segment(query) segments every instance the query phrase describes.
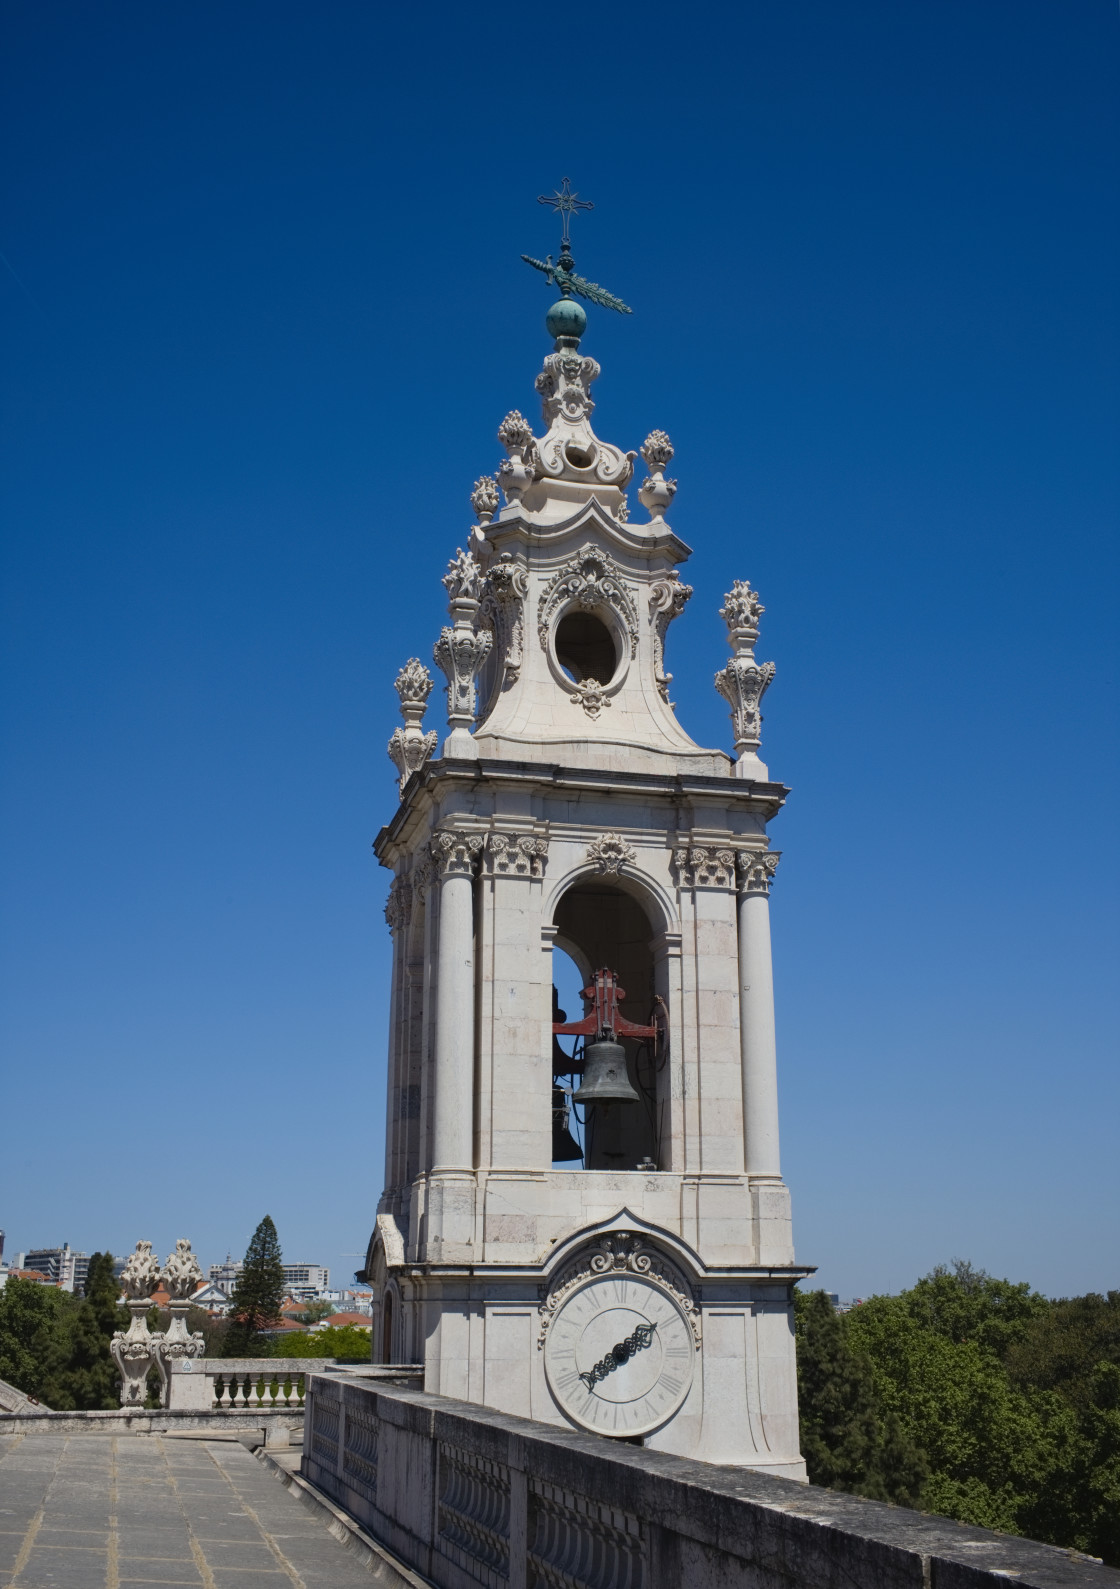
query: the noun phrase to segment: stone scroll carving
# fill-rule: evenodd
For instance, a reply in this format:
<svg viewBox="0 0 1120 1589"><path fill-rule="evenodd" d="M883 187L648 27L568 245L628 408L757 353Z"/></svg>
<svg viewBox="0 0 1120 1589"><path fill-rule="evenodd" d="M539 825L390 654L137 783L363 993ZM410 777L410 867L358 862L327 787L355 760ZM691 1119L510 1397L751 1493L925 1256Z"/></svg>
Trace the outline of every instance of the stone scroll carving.
<svg viewBox="0 0 1120 1589"><path fill-rule="evenodd" d="M749 582L736 580L719 613L727 624L733 657L715 676L715 687L731 707L735 747L740 756L757 752L761 742L761 699L775 676L776 668L773 662L758 664L753 650L759 636L759 618L765 610Z"/></svg>
<svg viewBox="0 0 1120 1589"><path fill-rule="evenodd" d="M681 887L708 887L729 888L735 886L736 874L736 851L729 847L692 845L674 849L673 860Z"/></svg>
<svg viewBox="0 0 1120 1589"><path fill-rule="evenodd" d="M656 1249L648 1246L642 1236L625 1232L611 1232L600 1237L593 1246L587 1247L560 1271L548 1288L542 1288L538 1311L540 1319L537 1347L542 1349L548 1329L559 1307L571 1290L590 1276L618 1272L631 1272L650 1280L672 1295L688 1318L697 1350L701 1344L701 1316L691 1288L677 1267Z"/></svg>
<svg viewBox="0 0 1120 1589"><path fill-rule="evenodd" d="M548 841L545 837L529 834L510 834L495 832L488 835L487 850L490 870L493 875L538 879L543 876L548 850Z"/></svg>
<svg viewBox="0 0 1120 1589"><path fill-rule="evenodd" d="M416 657L408 659L394 681L406 727L395 729L388 743L387 752L397 769L401 795L410 777L434 754L438 739L437 731L422 732L421 725L433 683L429 670Z"/></svg>
<svg viewBox="0 0 1120 1589"><path fill-rule="evenodd" d="M491 567L486 577L479 613L480 624L488 625L494 636L494 649L502 664L502 688L518 679L523 659L524 637L524 605L528 590L528 571L523 564L515 561L509 552L504 552Z"/></svg>
<svg viewBox="0 0 1120 1589"><path fill-rule="evenodd" d="M597 871L601 874L618 874L624 865L633 863L636 859L636 850L617 833L608 833L588 845L586 852L587 861L595 865Z"/></svg>
<svg viewBox="0 0 1120 1589"><path fill-rule="evenodd" d="M769 893L780 860L781 852L750 850L740 850L737 855L737 866L740 891L746 893Z"/></svg>
<svg viewBox="0 0 1120 1589"><path fill-rule="evenodd" d="M693 587L680 581L678 571L672 570L650 587L649 608L653 628L655 684L662 699L670 706L669 691L672 675L664 671L664 647L666 634L669 624L680 615L693 593Z"/></svg>
<svg viewBox="0 0 1120 1589"><path fill-rule="evenodd" d="M540 645L547 650L552 619L561 608L571 605L590 611L601 606L612 607L622 620L628 637L631 659L637 654L639 630L638 611L632 594L613 559L605 551L587 542L575 556L555 573L538 600L537 629Z"/></svg>
<svg viewBox="0 0 1120 1589"><path fill-rule="evenodd" d="M493 638L489 631L476 626L484 585L481 567L472 552L459 549L452 559L443 581L449 593L452 625L444 627L434 649L434 659L447 678L448 721L451 732L444 748L446 755L477 759L477 751L470 731L474 723L476 703L475 681L491 649Z"/></svg>

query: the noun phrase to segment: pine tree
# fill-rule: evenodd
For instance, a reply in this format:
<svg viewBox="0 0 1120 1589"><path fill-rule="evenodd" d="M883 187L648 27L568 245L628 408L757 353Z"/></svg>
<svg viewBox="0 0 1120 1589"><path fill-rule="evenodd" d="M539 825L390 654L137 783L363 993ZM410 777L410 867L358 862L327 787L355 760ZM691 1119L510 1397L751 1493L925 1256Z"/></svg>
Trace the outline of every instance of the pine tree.
<svg viewBox="0 0 1120 1589"><path fill-rule="evenodd" d="M263 1332L273 1326L279 1317L284 1285L281 1250L274 1222L266 1215L256 1229L246 1252L243 1267L231 1298L229 1328L225 1337L224 1356L228 1358L260 1355Z"/></svg>

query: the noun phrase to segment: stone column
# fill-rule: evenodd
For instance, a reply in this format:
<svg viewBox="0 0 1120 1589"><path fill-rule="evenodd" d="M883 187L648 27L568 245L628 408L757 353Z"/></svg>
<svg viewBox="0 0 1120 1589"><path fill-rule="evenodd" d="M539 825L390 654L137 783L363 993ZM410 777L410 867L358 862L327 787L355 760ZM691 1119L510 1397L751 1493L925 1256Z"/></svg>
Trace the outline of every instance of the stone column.
<svg viewBox="0 0 1120 1589"><path fill-rule="evenodd" d="M778 852L740 851L737 858L739 883L738 930L740 1027L745 1125L745 1170L750 1176L780 1179L775 1023L769 911L769 889L779 861Z"/></svg>
<svg viewBox="0 0 1120 1589"><path fill-rule="evenodd" d="M473 882L483 844L483 835L443 830L433 836L431 851L440 879L438 966L434 1083L432 1171L437 1172L473 1172L473 1101L475 1020Z"/></svg>

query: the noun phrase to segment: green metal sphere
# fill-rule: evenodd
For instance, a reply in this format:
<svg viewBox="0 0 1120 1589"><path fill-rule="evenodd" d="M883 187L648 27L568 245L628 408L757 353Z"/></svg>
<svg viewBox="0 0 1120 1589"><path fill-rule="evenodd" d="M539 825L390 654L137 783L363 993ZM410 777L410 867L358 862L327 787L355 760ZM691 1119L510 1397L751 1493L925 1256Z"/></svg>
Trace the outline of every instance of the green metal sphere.
<svg viewBox="0 0 1120 1589"><path fill-rule="evenodd" d="M555 340L562 337L578 339L585 333L587 324L587 315L579 303L569 298L562 298L546 313L545 322L547 331Z"/></svg>

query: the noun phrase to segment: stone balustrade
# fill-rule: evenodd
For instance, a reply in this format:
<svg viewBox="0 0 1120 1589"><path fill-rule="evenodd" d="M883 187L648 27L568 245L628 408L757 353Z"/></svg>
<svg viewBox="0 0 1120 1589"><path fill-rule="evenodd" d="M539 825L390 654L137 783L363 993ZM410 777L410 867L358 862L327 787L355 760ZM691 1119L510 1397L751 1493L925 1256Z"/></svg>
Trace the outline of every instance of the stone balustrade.
<svg viewBox="0 0 1120 1589"><path fill-rule="evenodd" d="M665 1589L679 1585L699 1589L1005 1589L1008 1581L1035 1589L1120 1589L1120 1574L1076 1553L741 1468L717 1466L524 1419L412 1389L313 1373L307 1383L301 1479L351 1516L378 1548L378 1571L385 1582L414 1583L417 1576L442 1589Z"/></svg>
<svg viewBox="0 0 1120 1589"><path fill-rule="evenodd" d="M380 1377L381 1373L396 1380L422 1374L422 1369L394 1368L383 1370L362 1365L341 1365L333 1358L234 1358L184 1358L173 1365L170 1378L169 1409L219 1413L254 1411L277 1412L303 1410L307 1374L330 1374L334 1369L341 1373Z"/></svg>

